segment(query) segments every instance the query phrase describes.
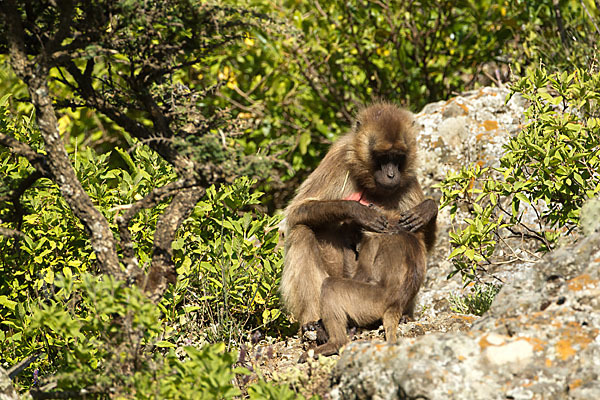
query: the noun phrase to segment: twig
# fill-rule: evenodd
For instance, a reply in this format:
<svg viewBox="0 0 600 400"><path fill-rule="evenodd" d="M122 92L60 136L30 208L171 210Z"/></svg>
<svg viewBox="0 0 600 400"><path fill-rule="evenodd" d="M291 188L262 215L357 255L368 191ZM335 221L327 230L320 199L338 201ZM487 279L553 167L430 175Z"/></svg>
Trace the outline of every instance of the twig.
<svg viewBox="0 0 600 400"><path fill-rule="evenodd" d="M40 354L34 354L24 359L7 370L8 376L12 379L13 379L17 376L26 368L32 363L36 361L39 358Z"/></svg>
<svg viewBox="0 0 600 400"><path fill-rule="evenodd" d="M14 238L18 237L23 238L27 236L22 232L18 230L8 228L0 227L0 235L5 237Z"/></svg>
<svg viewBox="0 0 600 400"><path fill-rule="evenodd" d="M30 146L0 132L0 145L8 148L12 153L25 158L31 163L33 167L45 176L50 176L49 169L46 156L33 150Z"/></svg>
<svg viewBox="0 0 600 400"><path fill-rule="evenodd" d="M559 0L554 0L552 1L553 5L553 8L557 25L562 43L566 50L568 51L569 47L568 41L564 27L561 13L559 4Z"/></svg>
<svg viewBox="0 0 600 400"><path fill-rule="evenodd" d="M587 15L594 27L597 33L600 35L600 31L597 25L596 24L594 19L590 13L584 1L580 0L580 2ZM599 6L597 5L596 5L597 7Z"/></svg>
<svg viewBox="0 0 600 400"><path fill-rule="evenodd" d="M535 260L530 260L524 259L518 256L515 250L507 243L505 239L499 236L499 238L504 244L512 253L517 260L524 262L535 262Z"/></svg>

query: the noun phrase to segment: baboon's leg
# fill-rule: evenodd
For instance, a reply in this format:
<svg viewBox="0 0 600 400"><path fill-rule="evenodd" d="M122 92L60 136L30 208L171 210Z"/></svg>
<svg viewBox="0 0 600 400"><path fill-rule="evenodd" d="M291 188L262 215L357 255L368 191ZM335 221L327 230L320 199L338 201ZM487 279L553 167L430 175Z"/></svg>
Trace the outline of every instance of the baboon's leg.
<svg viewBox="0 0 600 400"><path fill-rule="evenodd" d="M326 330L329 336L329 342L314 349L315 354L331 355L337 353L340 347L349 341L346 331L349 318L360 326L368 325L381 318L383 311L383 304L379 293L381 289L374 284L356 281L351 279L328 277L323 283L321 291L321 317Z"/></svg>
<svg viewBox="0 0 600 400"><path fill-rule="evenodd" d="M391 235L379 241L376 255L373 265L374 271L386 271L387 275L382 291L389 302L386 307L382 317L387 342L395 342L397 338L397 330L399 322L403 314L413 318L416 296L423 281L425 272L425 250L423 244L417 241L414 235Z"/></svg>
<svg viewBox="0 0 600 400"><path fill-rule="evenodd" d="M322 266L322 259L318 242L312 229L304 225L296 225L291 230L286 238L285 257L280 289L284 303L289 311L299 322L301 327L306 324L320 319L320 293L322 284L327 275Z"/></svg>
<svg viewBox="0 0 600 400"><path fill-rule="evenodd" d="M408 318L404 319L407 321L415 319L414 318L414 309L416 304L417 296L415 295L408 303L404 310L403 309L402 315L406 316Z"/></svg>
<svg viewBox="0 0 600 400"><path fill-rule="evenodd" d="M399 322L402 312L398 307L390 307L384 312L382 320L385 332L387 342L392 343L397 340L397 330Z"/></svg>

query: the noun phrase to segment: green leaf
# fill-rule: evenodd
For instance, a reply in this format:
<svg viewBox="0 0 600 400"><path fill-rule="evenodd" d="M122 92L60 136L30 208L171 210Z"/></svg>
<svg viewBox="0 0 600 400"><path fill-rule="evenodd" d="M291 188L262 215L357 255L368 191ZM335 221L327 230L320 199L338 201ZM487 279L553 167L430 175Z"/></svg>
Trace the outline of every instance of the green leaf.
<svg viewBox="0 0 600 400"><path fill-rule="evenodd" d="M137 169L135 164L133 160L127 151L125 151L122 149L117 147L116 150L124 161L125 161L129 168L131 172L136 171Z"/></svg>
<svg viewBox="0 0 600 400"><path fill-rule="evenodd" d="M0 298L0 305L6 307L12 311L14 311L17 304L17 302L10 300L9 300L7 296L3 295L1 295Z"/></svg>
<svg viewBox="0 0 600 400"><path fill-rule="evenodd" d="M44 281L50 285L54 283L54 272L52 269L48 269L46 274L44 278Z"/></svg>
<svg viewBox="0 0 600 400"><path fill-rule="evenodd" d="M515 196L520 200L528 204L531 204L529 200L523 193L520 192L515 194Z"/></svg>
<svg viewBox="0 0 600 400"><path fill-rule="evenodd" d="M586 187L585 181L583 179L581 175L575 172L573 176L574 176L575 181L582 187Z"/></svg>
<svg viewBox="0 0 600 400"><path fill-rule="evenodd" d="M305 132L300 136L299 141L299 149L301 154L303 155L307 153L307 148L311 141L311 136L309 132Z"/></svg>
<svg viewBox="0 0 600 400"><path fill-rule="evenodd" d="M8 93L1 98L0 99L0 107L5 107L8 102L8 100L12 95L12 93Z"/></svg>
<svg viewBox="0 0 600 400"><path fill-rule="evenodd" d="M156 346L160 348L175 348L178 347L174 344L170 342L166 341L160 341L156 343Z"/></svg>
<svg viewBox="0 0 600 400"><path fill-rule="evenodd" d="M463 245L454 249L448 257L450 259L465 252L467 250L466 246Z"/></svg>

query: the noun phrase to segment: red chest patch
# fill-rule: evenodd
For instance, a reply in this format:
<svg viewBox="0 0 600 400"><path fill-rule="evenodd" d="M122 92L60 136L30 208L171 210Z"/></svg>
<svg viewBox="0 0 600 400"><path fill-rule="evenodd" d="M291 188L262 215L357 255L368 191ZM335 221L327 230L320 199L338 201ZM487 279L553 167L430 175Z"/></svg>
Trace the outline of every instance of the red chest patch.
<svg viewBox="0 0 600 400"><path fill-rule="evenodd" d="M366 206L369 206L370 203L365 199L364 198L364 193L362 192L355 192L344 198L344 200L357 201L362 204Z"/></svg>

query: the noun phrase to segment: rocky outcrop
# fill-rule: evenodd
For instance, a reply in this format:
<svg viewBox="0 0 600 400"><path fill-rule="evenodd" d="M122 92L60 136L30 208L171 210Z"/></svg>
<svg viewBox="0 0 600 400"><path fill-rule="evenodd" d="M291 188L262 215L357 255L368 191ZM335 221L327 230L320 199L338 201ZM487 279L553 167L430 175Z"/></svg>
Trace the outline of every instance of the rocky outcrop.
<svg viewBox="0 0 600 400"><path fill-rule="evenodd" d="M470 163L478 163L482 165L497 166L500 158L504 152L503 146L515 135L519 132L525 122L524 113L527 104L520 95L515 95L507 101L509 93L507 89L487 87L459 95L449 100L429 104L420 113L416 114L416 123L420 125L419 150L420 168L418 175L428 196L439 199L440 193L433 187L444 179L449 171L456 171ZM438 216L438 240L434 253L430 255L426 280L420 294L417 310L421 312L420 319L437 325L436 321L441 314L450 312L448 298L451 293L460 294L463 290L463 284L458 276L450 280L445 279L453 269L447 258L451 251L449 242L450 218L448 209L442 209ZM510 279L514 269L527 268L526 265L506 265L493 273L502 280Z"/></svg>
<svg viewBox="0 0 600 400"><path fill-rule="evenodd" d="M355 343L345 349L334 371L335 386L331 394L333 399L387 399L423 397L433 399L600 399L600 233L596 233L574 246L567 247L550 254L531 268L522 271L506 284L496 298L489 312L466 333L435 333L392 345L383 344Z"/></svg>
<svg viewBox="0 0 600 400"><path fill-rule="evenodd" d="M428 104L416 117L416 121L420 126L421 133L419 139L420 151L419 155L421 168L419 174L423 187L428 188L444 179L449 170L456 170L469 163L478 163L482 165L496 165L507 141L520 130L524 122L523 114L527 104L519 94L506 101L510 91L506 89L487 87L474 91L468 92L449 100Z"/></svg>
<svg viewBox="0 0 600 400"><path fill-rule="evenodd" d="M333 371L331 398L336 399L406 399L411 398L452 399L600 399L600 217L600 200L585 206L582 212L582 229L588 236L547 255L537 262L510 262L496 272L506 282L489 311L481 318L454 316L463 323L456 330L438 322L442 319L449 322L447 299L451 291L460 289L462 283L458 279L446 280L450 265L445 259L450 250L447 239L448 217L442 210L439 217L441 227L439 249L430 259L427 281L422 290L417 310L423 310L418 321L401 327L402 339L396 344L365 342L355 342L346 347ZM507 90L486 88L447 101L428 105L416 118L422 126L421 149L422 176L425 188L440 181L448 170L457 169L469 162L477 162L483 165L494 165L503 153L502 145L520 129L525 103L519 96L506 103ZM415 332L424 325L424 332Z"/></svg>
<svg viewBox="0 0 600 400"><path fill-rule="evenodd" d="M12 385L11 379L5 370L0 366L0 400L18 400L19 398Z"/></svg>

